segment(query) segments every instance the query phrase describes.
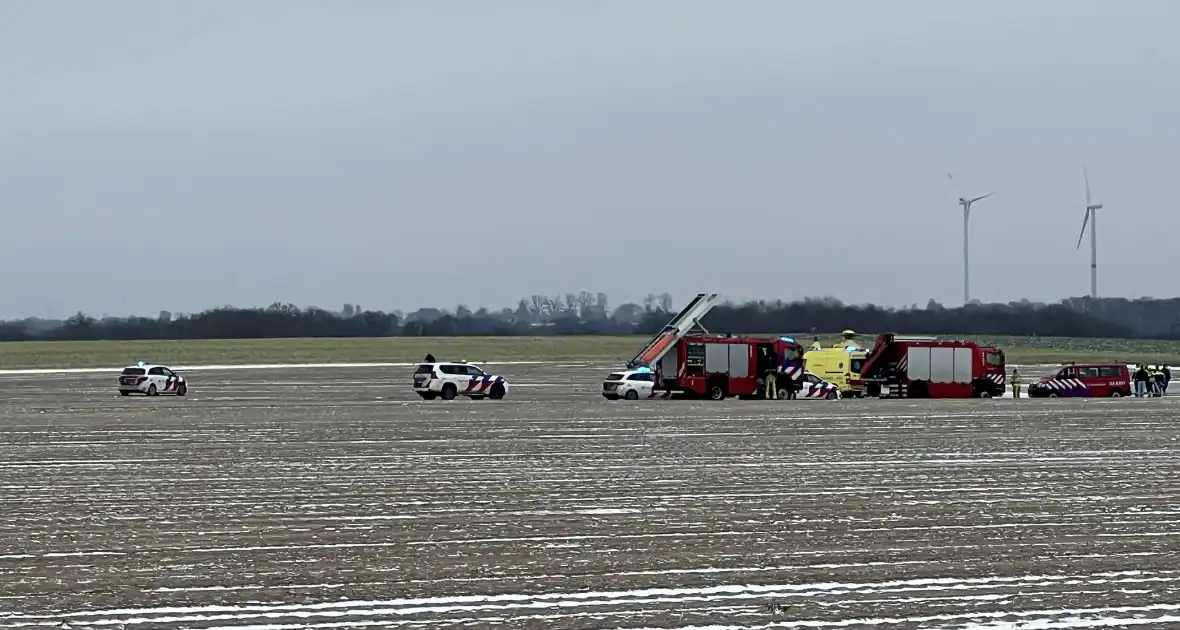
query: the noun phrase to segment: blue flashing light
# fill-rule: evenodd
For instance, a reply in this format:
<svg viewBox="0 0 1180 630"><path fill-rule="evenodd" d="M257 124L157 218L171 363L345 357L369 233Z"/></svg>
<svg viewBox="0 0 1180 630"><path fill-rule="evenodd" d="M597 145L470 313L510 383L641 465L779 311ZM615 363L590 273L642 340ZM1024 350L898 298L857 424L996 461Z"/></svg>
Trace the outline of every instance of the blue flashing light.
<svg viewBox="0 0 1180 630"><path fill-rule="evenodd" d="M785 342L792 343L796 343L795 339L791 337L783 336L784 337L780 337L780 340Z"/></svg>
<svg viewBox="0 0 1180 630"><path fill-rule="evenodd" d="M647 373L652 371L650 367L642 366L637 368L636 367L636 371L642 373Z"/></svg>
<svg viewBox="0 0 1180 630"><path fill-rule="evenodd" d="M137 362L137 366L140 367L145 367L145 362L141 360Z"/></svg>
<svg viewBox="0 0 1180 630"><path fill-rule="evenodd" d="M853 352L857 350L858 349L856 345L854 344L850 344L845 347L845 350L849 352Z"/></svg>

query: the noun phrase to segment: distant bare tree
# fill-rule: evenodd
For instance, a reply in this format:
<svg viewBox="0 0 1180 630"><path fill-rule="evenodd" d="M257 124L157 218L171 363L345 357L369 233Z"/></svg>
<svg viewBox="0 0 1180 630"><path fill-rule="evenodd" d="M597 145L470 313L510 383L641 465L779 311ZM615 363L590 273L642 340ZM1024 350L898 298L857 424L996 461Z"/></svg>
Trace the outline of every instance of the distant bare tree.
<svg viewBox="0 0 1180 630"><path fill-rule="evenodd" d="M659 305L660 310L667 312L671 312L673 305L673 300L670 294L665 292L661 294L658 299Z"/></svg>
<svg viewBox="0 0 1180 630"><path fill-rule="evenodd" d="M657 302L657 298L654 294L648 293L643 299L643 310L650 312L655 310L655 306Z"/></svg>

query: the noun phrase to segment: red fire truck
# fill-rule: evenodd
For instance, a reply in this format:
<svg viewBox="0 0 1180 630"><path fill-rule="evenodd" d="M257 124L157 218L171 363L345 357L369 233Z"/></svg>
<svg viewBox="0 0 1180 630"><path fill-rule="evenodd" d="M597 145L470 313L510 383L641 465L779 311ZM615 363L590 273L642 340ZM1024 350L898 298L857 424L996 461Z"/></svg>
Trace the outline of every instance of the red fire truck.
<svg viewBox="0 0 1180 630"><path fill-rule="evenodd" d="M887 398L988 398L1002 395L1006 388L1005 356L1001 350L969 341L953 340L939 340L934 337L903 336L888 333L879 335L863 363L859 378L850 381L855 386L862 386L867 396Z"/></svg>
<svg viewBox="0 0 1180 630"><path fill-rule="evenodd" d="M665 358L673 360L677 366L675 388L687 396L705 396L714 400L721 400L728 396L749 397L761 393L762 377L770 370L774 370L786 364L776 376L776 387L783 388L789 386L789 381L800 379L804 369L802 356L805 349L790 337L762 337L701 335L682 338Z"/></svg>
<svg viewBox="0 0 1180 630"><path fill-rule="evenodd" d="M710 334L699 322L718 300L717 294L700 294L675 317L627 364L629 369L655 369L658 384L667 392L677 392L685 396L706 396L715 400L722 400L728 396L749 397L761 392L761 377L769 370L783 369L776 376L776 385L780 390L795 381L800 383L804 373L803 347L791 337L754 337Z"/></svg>

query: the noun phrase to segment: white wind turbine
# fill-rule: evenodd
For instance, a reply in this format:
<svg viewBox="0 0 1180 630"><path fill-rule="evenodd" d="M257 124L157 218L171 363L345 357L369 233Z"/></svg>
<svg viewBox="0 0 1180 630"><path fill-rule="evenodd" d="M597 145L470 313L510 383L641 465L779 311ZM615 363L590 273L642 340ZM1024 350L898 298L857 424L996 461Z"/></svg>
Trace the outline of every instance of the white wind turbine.
<svg viewBox="0 0 1180 630"><path fill-rule="evenodd" d="M995 194L996 193L992 192L978 197L968 199L962 196L959 197L958 202L963 208L963 262L964 284L964 306L970 303L969 279L969 217L972 204ZM953 176L948 172L948 178L953 181Z"/></svg>
<svg viewBox="0 0 1180 630"><path fill-rule="evenodd" d="M1091 263L1090 268L1091 282L1090 295L1091 299L1097 299L1097 249L1096 226L1096 210L1101 209L1104 204L1093 204L1091 200L1090 186L1088 180L1088 170L1084 166L1084 174L1086 197L1086 206L1083 223L1076 248L1079 249L1088 223L1090 227L1091 243Z"/></svg>

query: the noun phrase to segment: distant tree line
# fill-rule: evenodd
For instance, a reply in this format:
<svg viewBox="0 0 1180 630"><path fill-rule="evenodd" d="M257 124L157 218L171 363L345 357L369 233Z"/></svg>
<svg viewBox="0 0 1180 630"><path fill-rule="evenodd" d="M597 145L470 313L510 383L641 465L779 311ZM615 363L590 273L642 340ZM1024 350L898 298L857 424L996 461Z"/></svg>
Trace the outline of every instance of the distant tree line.
<svg viewBox="0 0 1180 630"><path fill-rule="evenodd" d="M679 308L669 294L650 294L640 302L611 306L605 293L582 292L553 297L534 295L519 301L516 307L493 310L459 305L453 309L423 308L408 313L366 310L349 303L338 311L279 303L263 308L222 307L194 314L159 313L156 317L92 317L80 312L65 320L28 319L0 322L0 341L45 340L101 340L323 337L578 335L649 334L661 329ZM924 307L887 308L870 305L848 305L830 297L793 301L726 303L715 308L702 323L713 332L746 333L828 333L850 328L866 333L889 331L908 333L1180 339L1180 298L1127 300L1074 298L1053 305L1026 301L998 304L975 303L949 309L932 300Z"/></svg>

